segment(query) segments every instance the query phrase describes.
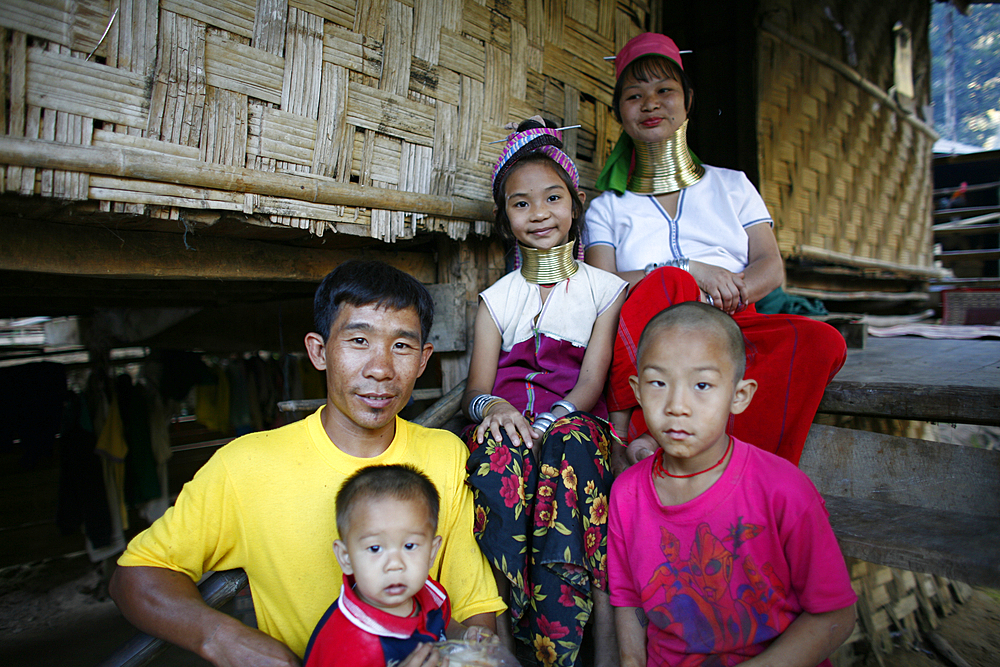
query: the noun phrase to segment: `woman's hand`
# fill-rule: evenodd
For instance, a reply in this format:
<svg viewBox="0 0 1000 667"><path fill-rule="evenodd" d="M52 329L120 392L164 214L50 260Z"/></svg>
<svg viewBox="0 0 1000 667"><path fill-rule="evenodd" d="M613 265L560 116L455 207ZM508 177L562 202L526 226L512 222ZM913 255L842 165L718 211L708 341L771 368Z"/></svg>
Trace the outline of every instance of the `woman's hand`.
<svg viewBox="0 0 1000 667"><path fill-rule="evenodd" d="M748 294L743 273L732 273L720 267L692 260L689 264L689 271L696 281L700 289L711 298L710 304L732 315L748 304Z"/></svg>
<svg viewBox="0 0 1000 667"><path fill-rule="evenodd" d="M512 405L506 401L498 401L489 408L481 423L477 427L475 433L476 441L482 444L488 431L498 443L502 438L502 430L506 431L510 439L516 444L524 443L529 449L540 438L540 434L536 434L522 414Z"/></svg>

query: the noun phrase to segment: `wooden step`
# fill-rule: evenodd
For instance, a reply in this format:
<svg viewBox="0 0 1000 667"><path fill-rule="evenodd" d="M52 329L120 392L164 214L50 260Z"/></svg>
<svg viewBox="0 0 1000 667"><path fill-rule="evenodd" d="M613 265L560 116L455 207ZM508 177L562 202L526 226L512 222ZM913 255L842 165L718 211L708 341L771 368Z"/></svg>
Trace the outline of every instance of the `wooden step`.
<svg viewBox="0 0 1000 667"><path fill-rule="evenodd" d="M814 424L809 433L800 464L826 499L832 525L845 555L871 562L921 572L928 572L978 585L1000 587L1000 452Z"/></svg>

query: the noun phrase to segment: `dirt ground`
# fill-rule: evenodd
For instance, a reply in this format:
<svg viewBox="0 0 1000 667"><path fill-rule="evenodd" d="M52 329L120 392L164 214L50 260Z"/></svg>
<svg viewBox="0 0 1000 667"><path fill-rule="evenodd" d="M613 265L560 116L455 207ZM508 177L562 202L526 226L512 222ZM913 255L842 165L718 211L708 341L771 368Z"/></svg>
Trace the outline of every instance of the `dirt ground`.
<svg viewBox="0 0 1000 667"><path fill-rule="evenodd" d="M104 593L101 572L83 556L0 569L0 665L15 667L95 667L135 633ZM981 589L963 605L958 605L956 613L942 620L936 632L973 667L995 667L1000 664L1000 591ZM927 643L909 644L901 637L896 637L896 651L884 659L884 667L936 667L948 665ZM208 664L191 654L173 647L152 663L160 667L203 667ZM864 667L880 667L875 657L867 656Z"/></svg>

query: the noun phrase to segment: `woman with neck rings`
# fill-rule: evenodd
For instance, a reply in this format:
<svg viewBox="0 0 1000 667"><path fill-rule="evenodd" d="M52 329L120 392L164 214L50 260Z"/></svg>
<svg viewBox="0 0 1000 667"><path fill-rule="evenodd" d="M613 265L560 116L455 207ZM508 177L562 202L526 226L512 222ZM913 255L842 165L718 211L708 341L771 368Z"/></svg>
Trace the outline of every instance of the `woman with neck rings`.
<svg viewBox="0 0 1000 667"><path fill-rule="evenodd" d="M784 268L772 227L774 223L759 193L742 172L700 164L688 148L685 134L694 94L676 43L664 34L644 33L630 40L614 59L617 79L612 106L624 129L596 183L603 192L587 210L585 232L586 262L629 280L631 291L622 310L609 380L608 401L612 423L629 445L623 458L620 451L614 467L624 468L656 450L627 379L636 372L636 346L645 324L659 311L681 301L700 300L731 314L743 330L747 351L747 377L758 381L757 398L747 411L730 419L729 433L797 464L811 423L825 388L846 360L846 346L840 334L831 326L801 316L757 314L754 304L784 282Z"/></svg>

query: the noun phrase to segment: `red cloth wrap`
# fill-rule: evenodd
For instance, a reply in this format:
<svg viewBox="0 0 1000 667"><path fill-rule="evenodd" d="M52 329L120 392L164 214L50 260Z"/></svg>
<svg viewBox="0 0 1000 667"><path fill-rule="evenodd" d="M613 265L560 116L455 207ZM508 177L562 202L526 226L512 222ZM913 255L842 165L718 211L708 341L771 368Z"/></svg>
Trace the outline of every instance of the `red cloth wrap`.
<svg viewBox="0 0 1000 667"><path fill-rule="evenodd" d="M825 323L794 315L762 315L752 305L733 316L743 332L747 358L746 378L757 380L758 388L749 407L741 415L731 415L727 430L731 435L778 455L797 465L811 424L826 387L846 361L846 343L837 330ZM629 442L649 430L628 381L629 377L636 374L636 353L642 330L653 316L673 304L700 299L700 290L691 274L678 268L666 267L655 271L635 286L622 308L609 379L608 407L612 412L634 408L628 430Z"/></svg>

